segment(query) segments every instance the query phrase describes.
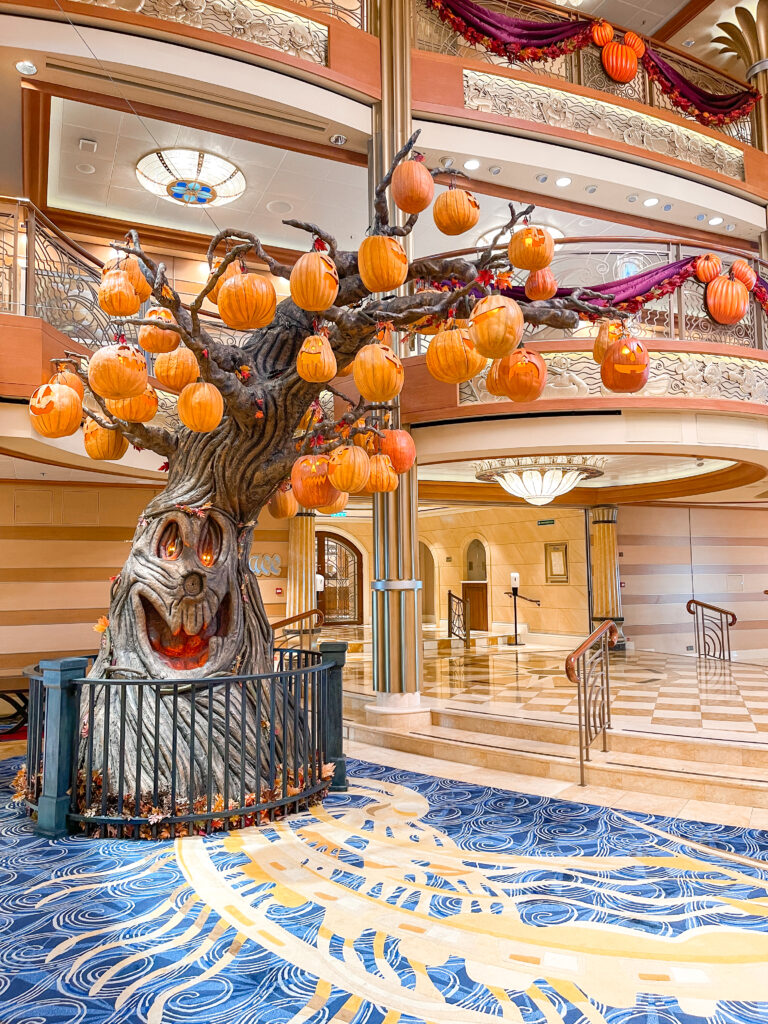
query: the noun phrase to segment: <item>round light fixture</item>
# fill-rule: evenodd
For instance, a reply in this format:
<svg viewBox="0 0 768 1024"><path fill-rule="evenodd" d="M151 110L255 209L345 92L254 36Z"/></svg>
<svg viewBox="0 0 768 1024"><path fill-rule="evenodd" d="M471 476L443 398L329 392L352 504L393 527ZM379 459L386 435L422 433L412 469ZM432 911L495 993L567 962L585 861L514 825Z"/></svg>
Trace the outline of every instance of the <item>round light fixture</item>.
<svg viewBox="0 0 768 1024"><path fill-rule="evenodd" d="M546 183L548 179L548 175L544 173L540 173L536 175L536 181L540 183Z"/></svg>
<svg viewBox="0 0 768 1024"><path fill-rule="evenodd" d="M725 230L729 232L731 232L735 230L736 226L735 224L731 223L730 223L726 225Z"/></svg>
<svg viewBox="0 0 768 1024"><path fill-rule="evenodd" d="M585 187L585 192L591 195L596 193L598 186L594 184L590 184Z"/></svg>
<svg viewBox="0 0 768 1024"><path fill-rule="evenodd" d="M720 216L716 216L709 219L708 224L711 226L720 226L723 222L724 218Z"/></svg>
<svg viewBox="0 0 768 1024"><path fill-rule="evenodd" d="M16 70L21 74L27 76L32 76L38 73L38 67L31 61L27 60L18 61L15 66Z"/></svg>
<svg viewBox="0 0 768 1024"><path fill-rule="evenodd" d="M649 197L644 200L643 203L644 206L649 208L658 205L659 199L655 197Z"/></svg>
<svg viewBox="0 0 768 1024"><path fill-rule="evenodd" d="M237 166L221 156L194 149L165 149L152 152L141 158L136 165L136 175L139 182L150 193L167 200L185 206L223 205L234 201L244 193L246 186L245 178Z"/></svg>
<svg viewBox="0 0 768 1024"><path fill-rule="evenodd" d="M453 166L454 162L454 158L449 156L444 156L440 158L439 162L442 167L447 169Z"/></svg>
<svg viewBox="0 0 768 1024"><path fill-rule="evenodd" d="M697 222L701 222L705 220L706 218L706 214L702 213L701 213L696 216L696 220Z"/></svg>
<svg viewBox="0 0 768 1024"><path fill-rule="evenodd" d="M673 208L671 203L665 203L663 207L663 211L666 212L670 212Z"/></svg>
<svg viewBox="0 0 768 1024"><path fill-rule="evenodd" d="M272 200L265 205L268 212L275 214L285 214L290 213L293 209L293 205L289 202L282 200Z"/></svg>
<svg viewBox="0 0 768 1024"><path fill-rule="evenodd" d="M463 165L465 170L477 170L480 166L480 162L477 158L472 158L465 161Z"/></svg>
<svg viewBox="0 0 768 1024"><path fill-rule="evenodd" d="M639 198L637 194L631 194L626 197L627 198L627 202L631 203L635 203L638 199Z"/></svg>
<svg viewBox="0 0 768 1024"><path fill-rule="evenodd" d="M94 165L86 163L80 163L75 165L75 169L81 174L90 175L95 173L96 169Z"/></svg>
<svg viewBox="0 0 768 1024"><path fill-rule="evenodd" d="M572 182L571 178L567 176L563 176L556 179L555 184L559 187L565 187L569 186Z"/></svg>
<svg viewBox="0 0 768 1024"><path fill-rule="evenodd" d="M476 464L475 473L477 480L497 482L509 493L537 506L548 504L557 497L568 492L585 480L603 475L606 459L601 456L571 455L543 455L539 456L507 458L484 461Z"/></svg>
<svg viewBox="0 0 768 1024"><path fill-rule="evenodd" d="M695 39L691 38L685 40L683 40L682 45L688 48L693 47L695 44Z"/></svg>
<svg viewBox="0 0 768 1024"><path fill-rule="evenodd" d="M329 140L331 144L335 145L340 147L345 145L348 140L346 136L342 134L338 133L331 136Z"/></svg>
<svg viewBox="0 0 768 1024"><path fill-rule="evenodd" d="M488 168L490 175L496 176L500 174L502 169L499 165L495 165Z"/></svg>

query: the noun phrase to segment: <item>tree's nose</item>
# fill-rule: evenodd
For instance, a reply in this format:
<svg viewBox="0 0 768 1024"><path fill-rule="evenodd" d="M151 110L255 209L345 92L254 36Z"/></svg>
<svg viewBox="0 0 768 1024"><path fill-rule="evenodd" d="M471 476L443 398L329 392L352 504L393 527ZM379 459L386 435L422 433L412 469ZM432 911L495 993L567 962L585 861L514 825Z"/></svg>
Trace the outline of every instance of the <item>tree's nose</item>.
<svg viewBox="0 0 768 1024"><path fill-rule="evenodd" d="M204 581L202 576L196 572L191 572L184 578L184 589L187 595L192 596L196 596L200 594L204 587Z"/></svg>

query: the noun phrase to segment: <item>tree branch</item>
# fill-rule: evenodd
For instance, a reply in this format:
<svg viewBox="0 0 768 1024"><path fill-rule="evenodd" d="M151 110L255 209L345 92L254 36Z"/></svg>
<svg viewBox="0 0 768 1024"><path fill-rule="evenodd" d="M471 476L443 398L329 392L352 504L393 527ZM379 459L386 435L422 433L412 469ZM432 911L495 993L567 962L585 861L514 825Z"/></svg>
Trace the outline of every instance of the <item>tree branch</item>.
<svg viewBox="0 0 768 1024"><path fill-rule="evenodd" d="M410 233L417 220L418 215L412 215L408 218L407 227L399 228L389 226L389 211L387 193L395 168L412 150L420 134L420 130L417 130L395 156L387 173L376 186L374 201L374 221L371 232L373 234L391 235L396 234L402 236Z"/></svg>
<svg viewBox="0 0 768 1024"><path fill-rule="evenodd" d="M335 237L324 231L315 224L294 219L287 219L282 221L283 224L305 231L322 240L328 247L331 258L335 260L337 249L337 242Z"/></svg>

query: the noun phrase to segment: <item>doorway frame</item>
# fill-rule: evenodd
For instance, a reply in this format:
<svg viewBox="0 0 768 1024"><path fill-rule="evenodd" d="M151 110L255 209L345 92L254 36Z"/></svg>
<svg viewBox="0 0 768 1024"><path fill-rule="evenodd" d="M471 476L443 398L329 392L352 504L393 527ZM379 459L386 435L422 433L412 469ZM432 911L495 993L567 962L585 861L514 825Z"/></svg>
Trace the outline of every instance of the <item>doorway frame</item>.
<svg viewBox="0 0 768 1024"><path fill-rule="evenodd" d="M325 540L330 540L338 544L342 544L354 553L356 557L356 592L357 600L354 620L337 621L329 618L324 619L326 624L344 626L362 625L364 621L363 586L364 582L364 553L352 538L330 530L316 530L315 539L315 571L320 572L320 553L322 545L323 557L323 569L325 564Z"/></svg>

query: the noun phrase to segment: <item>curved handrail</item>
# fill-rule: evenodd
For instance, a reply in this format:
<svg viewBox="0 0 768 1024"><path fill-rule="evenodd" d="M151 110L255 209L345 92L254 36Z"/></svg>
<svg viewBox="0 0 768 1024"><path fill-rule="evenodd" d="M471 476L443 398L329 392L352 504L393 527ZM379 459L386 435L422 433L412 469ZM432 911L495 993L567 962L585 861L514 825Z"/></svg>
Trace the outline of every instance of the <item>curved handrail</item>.
<svg viewBox="0 0 768 1024"><path fill-rule="evenodd" d="M284 628L294 623L302 621L308 618L317 617L316 625L321 628L324 623L324 614L318 607L310 610L270 624L274 632L279 629Z"/></svg>
<svg viewBox="0 0 768 1024"><path fill-rule="evenodd" d="M699 607L729 617L728 626L734 626L738 620L736 615L732 611L704 602L692 598L687 602L686 609L690 614L695 615L695 607Z"/></svg>
<svg viewBox="0 0 768 1024"><path fill-rule="evenodd" d="M591 633L582 644L566 657L565 666L566 675L570 682L578 685L579 681L576 666L577 660L598 640L608 632L608 645L614 647L618 640L618 628L613 621L609 620L604 622Z"/></svg>

